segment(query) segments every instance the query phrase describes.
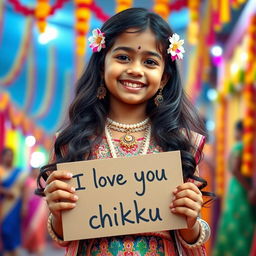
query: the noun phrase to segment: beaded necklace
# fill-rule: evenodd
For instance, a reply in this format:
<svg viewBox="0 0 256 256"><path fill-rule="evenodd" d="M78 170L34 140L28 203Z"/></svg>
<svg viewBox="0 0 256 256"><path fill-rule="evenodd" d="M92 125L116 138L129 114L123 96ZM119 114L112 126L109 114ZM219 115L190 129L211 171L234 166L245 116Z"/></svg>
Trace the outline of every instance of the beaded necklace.
<svg viewBox="0 0 256 256"><path fill-rule="evenodd" d="M126 134L120 137L120 145L123 150L128 153L134 151L138 148L138 144L136 138L131 133L142 131L144 131L148 129L149 118L147 118L141 122L134 124L123 124L115 121L109 118L107 118L107 127L109 130L108 132L112 138L110 129L116 131L121 132Z"/></svg>
<svg viewBox="0 0 256 256"><path fill-rule="evenodd" d="M127 129L123 132L126 132L126 135L122 136L120 140L120 143L121 147L125 148L127 152L131 152L135 146L132 141L135 141L137 147L137 143L136 140L134 136L129 133L135 131L132 129L142 129L144 126L143 130L145 130L145 137L142 144L139 154L146 155L149 147L151 134L151 125L147 122L150 122L148 118L141 122L137 124L129 125L124 124L120 124L112 120L108 118L107 123L105 127L105 133L108 145L109 145L110 151L111 154L113 158L117 158L117 153L114 146L110 129L109 121L113 121L110 123L113 124L113 122L115 122L114 125L116 125L115 123L117 123L120 128L125 129ZM128 143L126 144L125 145L127 139ZM129 138L130 135L133 138ZM125 131L128 129L129 129L129 131ZM123 137L127 136L127 138ZM131 141L132 143L129 142Z"/></svg>

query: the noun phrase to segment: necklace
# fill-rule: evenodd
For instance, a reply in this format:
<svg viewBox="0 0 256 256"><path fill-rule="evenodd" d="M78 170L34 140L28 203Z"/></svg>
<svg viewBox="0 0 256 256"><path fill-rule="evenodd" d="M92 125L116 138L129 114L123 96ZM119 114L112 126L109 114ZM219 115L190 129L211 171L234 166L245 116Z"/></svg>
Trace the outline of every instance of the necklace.
<svg viewBox="0 0 256 256"><path fill-rule="evenodd" d="M146 132L145 139L144 137L143 143L139 152L139 154L146 155L144 154L148 154L147 153L149 146L151 134L151 126L152 125L148 124L148 129L147 127ZM107 125L105 127L105 133L108 145L109 145L110 151L111 154L113 158L117 158L117 153L114 146L112 139L112 137Z"/></svg>
<svg viewBox="0 0 256 256"><path fill-rule="evenodd" d="M149 118L147 118L144 120L138 123L134 124L123 124L115 121L109 118L107 118L107 128L120 132L125 133L120 139L120 145L124 151L129 152L135 151L136 150L138 146L136 138L131 133L135 132L142 131L146 130L148 128ZM109 131L110 135L111 135L110 129Z"/></svg>

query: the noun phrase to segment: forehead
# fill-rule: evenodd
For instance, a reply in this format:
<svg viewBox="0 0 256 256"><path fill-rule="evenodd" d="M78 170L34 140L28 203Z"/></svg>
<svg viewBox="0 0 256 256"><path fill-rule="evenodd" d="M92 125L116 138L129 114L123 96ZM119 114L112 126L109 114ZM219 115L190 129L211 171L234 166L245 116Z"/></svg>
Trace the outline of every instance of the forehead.
<svg viewBox="0 0 256 256"><path fill-rule="evenodd" d="M148 51L155 51L159 53L160 53L159 49L158 48L156 37L154 33L149 29L147 29L144 31L140 31L139 32L137 28L132 28L127 30L116 38L115 42L112 48L113 49L116 47L121 46L125 46L137 49L138 49L139 46L141 50Z"/></svg>

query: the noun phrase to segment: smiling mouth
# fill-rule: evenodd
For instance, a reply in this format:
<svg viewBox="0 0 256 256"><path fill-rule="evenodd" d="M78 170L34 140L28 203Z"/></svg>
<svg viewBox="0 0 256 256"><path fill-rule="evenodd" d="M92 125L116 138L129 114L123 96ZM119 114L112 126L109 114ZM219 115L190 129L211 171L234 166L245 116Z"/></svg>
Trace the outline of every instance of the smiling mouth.
<svg viewBox="0 0 256 256"><path fill-rule="evenodd" d="M144 83L139 82L135 81L119 80L121 84L125 86L125 87L134 88L142 88L146 86Z"/></svg>

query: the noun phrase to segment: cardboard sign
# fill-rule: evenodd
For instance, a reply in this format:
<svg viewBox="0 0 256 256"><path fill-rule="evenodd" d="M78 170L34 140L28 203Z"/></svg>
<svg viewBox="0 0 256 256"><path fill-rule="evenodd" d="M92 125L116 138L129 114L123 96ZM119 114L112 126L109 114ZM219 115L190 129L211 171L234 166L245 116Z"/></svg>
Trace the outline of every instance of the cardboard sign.
<svg viewBox="0 0 256 256"><path fill-rule="evenodd" d="M183 183L181 161L179 151L168 152L132 157L86 161L58 164L56 169L69 171L74 174L70 182L76 189L76 193L79 198L74 209L62 213L64 241L94 238L120 235L140 233L185 228L187 227L185 218L171 213L169 206L172 200L172 191L179 185Z"/></svg>

